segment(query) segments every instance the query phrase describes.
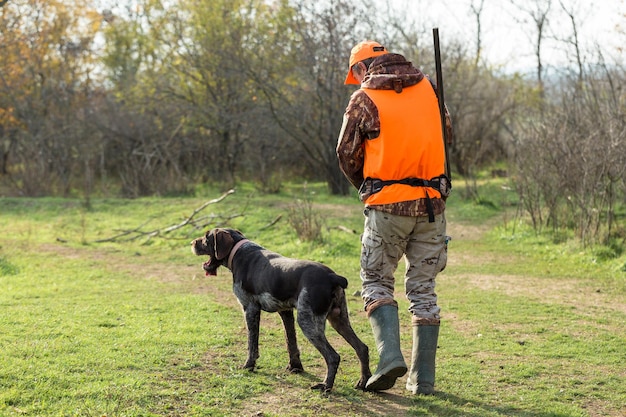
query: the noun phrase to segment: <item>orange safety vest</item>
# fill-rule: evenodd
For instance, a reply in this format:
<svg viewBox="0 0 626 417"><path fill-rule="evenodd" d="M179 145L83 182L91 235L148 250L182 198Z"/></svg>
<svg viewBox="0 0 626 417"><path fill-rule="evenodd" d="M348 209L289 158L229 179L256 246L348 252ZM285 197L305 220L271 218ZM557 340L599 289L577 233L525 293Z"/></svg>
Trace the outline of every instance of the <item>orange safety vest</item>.
<svg viewBox="0 0 626 417"><path fill-rule="evenodd" d="M365 140L365 155L363 171L364 178L373 178L385 181L409 178L418 178L429 180L443 174L445 170L445 155L438 101L432 86L425 78L416 85L404 88L400 94L392 90L361 89L372 99L378 110L380 122L380 133L378 137ZM427 196L431 198L441 198L440 192L431 188L401 184L393 184L384 187L381 191L371 195L364 201L366 205L386 204L419 199Z"/></svg>

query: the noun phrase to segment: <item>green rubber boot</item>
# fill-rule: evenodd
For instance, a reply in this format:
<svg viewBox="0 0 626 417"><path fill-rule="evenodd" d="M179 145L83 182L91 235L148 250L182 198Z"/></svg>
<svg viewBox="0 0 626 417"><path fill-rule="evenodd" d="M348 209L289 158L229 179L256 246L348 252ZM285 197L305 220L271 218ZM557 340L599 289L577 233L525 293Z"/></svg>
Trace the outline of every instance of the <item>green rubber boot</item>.
<svg viewBox="0 0 626 417"><path fill-rule="evenodd" d="M413 324L413 342L411 368L408 379L405 387L414 394L419 394L430 395L434 394L435 374L435 361L439 330L440 325L417 325Z"/></svg>
<svg viewBox="0 0 626 417"><path fill-rule="evenodd" d="M387 390L393 387L397 378L403 376L407 371L407 366L401 353L399 327L398 308L393 305L383 305L370 313L370 322L376 342L377 348L379 355L379 362L376 371L368 380L366 386L366 390L375 391Z"/></svg>

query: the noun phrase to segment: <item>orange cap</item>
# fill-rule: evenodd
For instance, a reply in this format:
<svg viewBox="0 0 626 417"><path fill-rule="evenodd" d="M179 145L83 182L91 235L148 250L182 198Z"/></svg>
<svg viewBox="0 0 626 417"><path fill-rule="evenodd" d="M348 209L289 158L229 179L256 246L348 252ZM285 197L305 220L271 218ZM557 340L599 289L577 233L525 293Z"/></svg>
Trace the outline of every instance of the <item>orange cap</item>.
<svg viewBox="0 0 626 417"><path fill-rule="evenodd" d="M386 48L377 42L368 40L359 43L352 48L349 63L348 73L346 78L344 84L360 84L353 75L351 69L353 65L364 60L389 53Z"/></svg>

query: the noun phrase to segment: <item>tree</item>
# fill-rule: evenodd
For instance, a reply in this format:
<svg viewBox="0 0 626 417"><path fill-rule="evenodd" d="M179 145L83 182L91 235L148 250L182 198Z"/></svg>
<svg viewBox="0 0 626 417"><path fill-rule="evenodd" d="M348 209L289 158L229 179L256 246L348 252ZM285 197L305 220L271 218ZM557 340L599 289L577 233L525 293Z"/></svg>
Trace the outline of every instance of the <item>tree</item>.
<svg viewBox="0 0 626 417"><path fill-rule="evenodd" d="M291 21L290 40L286 40L290 53L280 56L284 60L278 73L256 71L253 75L257 86L262 90L276 122L302 149L306 162L312 171L320 173L326 181L332 194L347 194L351 189L338 166L335 150L345 108L352 90L343 85L347 68L348 56L352 46L373 32L369 28L370 21L365 12L367 3L360 7L344 0L315 2L295 1L296 12Z"/></svg>
<svg viewBox="0 0 626 417"><path fill-rule="evenodd" d="M577 76L578 83L581 87L584 76L584 65L579 35L579 25L577 17L578 14L575 9L575 6L568 6L563 3L563 1L559 1L561 8L568 18L571 24L571 36L563 41L567 47L571 47L573 50L574 54L573 54Z"/></svg>
<svg viewBox="0 0 626 417"><path fill-rule="evenodd" d="M0 117L2 141L2 172L20 193L34 195L56 190L66 196L72 189L72 180L80 176L82 156L77 151L83 137L80 121L86 110L86 101L91 88L91 72L94 60L89 50L98 27L98 16L81 1L69 4L59 1L23 0L6 3L0 10Z"/></svg>
<svg viewBox="0 0 626 417"><path fill-rule="evenodd" d="M477 65L472 57L465 54L462 45L448 46L445 70L446 78L446 101L451 113L455 135L450 157L455 170L465 178L468 186L467 190L469 195L478 199L476 181L479 169L489 164L506 159L510 150L508 125L515 115L520 103L520 91L528 89L517 75L499 75L496 70L483 65Z"/></svg>
<svg viewBox="0 0 626 417"><path fill-rule="evenodd" d="M143 64L142 76L135 100L160 113L161 124L167 116L171 128L180 126L178 133L192 159L182 154L178 156L187 161L185 171L191 175L200 174L203 179L215 180L230 188L237 180L237 175L246 171L246 158L251 158L261 164L260 171L267 167L256 158L258 151L267 152L269 141L264 141L264 136L273 138L273 144L277 143L273 130L267 123L267 114L248 74L252 71L262 71L269 54L263 56L264 60L256 60L256 54L266 54L256 48L267 48L258 41L267 37L267 32L280 30L281 18L286 2L244 1L182 0L167 8L165 14L148 13L151 31L146 35L154 46L154 56ZM158 111L168 107L168 112Z"/></svg>
<svg viewBox="0 0 626 417"><path fill-rule="evenodd" d="M541 92L544 88L544 83L543 79L544 67L542 57L543 45L548 27L548 19L553 0L542 0L524 1L512 0L512 3L522 12L529 17L534 27L534 39L532 39L537 67L536 72L537 82ZM526 23L521 20L520 23Z"/></svg>
<svg viewBox="0 0 626 417"><path fill-rule="evenodd" d="M626 119L622 93L618 85L624 81L624 72L600 62L592 70L585 70L582 85L578 76L563 78L545 102L526 113L526 117L519 119L517 142L515 148L516 184L520 197L533 220L534 227L539 230L548 224L555 233L566 228L573 228L584 245L610 241L615 230L614 225L616 201L625 194L626 156L623 143L626 138Z"/></svg>
<svg viewBox="0 0 626 417"><path fill-rule="evenodd" d="M478 0L476 4L473 0L470 5L470 9L475 18L476 22L476 38L475 59L475 63L476 67L480 62L482 53L482 16L484 9L484 0Z"/></svg>
<svg viewBox="0 0 626 417"><path fill-rule="evenodd" d="M103 60L111 86L98 101L98 111L91 120L103 134L103 169L112 172L120 182L122 194L131 197L143 195L162 194L186 192L189 182L182 167L195 150L190 144L184 120L184 112L174 103L164 99L158 89L163 75L167 74L166 63L169 47L169 39L163 39L161 32L168 28L168 12L159 1L147 0L131 8L127 6L125 15L113 15L109 10L102 13L106 22Z"/></svg>

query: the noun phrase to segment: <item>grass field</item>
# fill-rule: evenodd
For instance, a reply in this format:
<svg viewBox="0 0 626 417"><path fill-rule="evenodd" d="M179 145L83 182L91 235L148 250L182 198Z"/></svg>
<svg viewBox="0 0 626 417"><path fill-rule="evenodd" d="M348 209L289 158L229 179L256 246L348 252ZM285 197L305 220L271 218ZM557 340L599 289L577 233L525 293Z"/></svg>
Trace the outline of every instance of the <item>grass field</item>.
<svg viewBox="0 0 626 417"><path fill-rule="evenodd" d="M200 266L204 260L191 254L188 243L211 225L232 225L262 245L289 256L322 261L349 279L348 298L353 327L370 347L373 369L378 361L372 334L359 297L353 294L359 287L359 236L362 226L362 207L355 198L328 196L321 185L286 187L281 194L262 196L245 186L194 215L207 225L195 229L189 224L166 233L165 227L183 224L202 204L221 195L217 190L201 190L195 198L93 199L88 209L77 199L0 199L0 416L333 416L517 416L521 417L626 416L626 255L606 256L599 249L581 249L573 240L556 245L548 238L536 235L513 217L515 197L497 184L487 184L491 201L478 205L453 194L447 212L451 240L448 267L437 279L442 321L437 362L437 396L427 397L410 396L401 379L391 391L380 394L354 390L359 372L355 354L330 327L326 333L343 358L333 393L326 397L308 388L323 378L325 370L321 355L299 334L305 374L293 375L286 372L287 356L279 316L263 314L258 369L253 373L241 370L246 354L246 331L240 307L231 291L231 274L223 268L217 277L205 277ZM311 201L315 215L324 222L322 242L301 242L286 218L297 200ZM410 322L399 268L397 290L401 316L402 346L407 359L411 356Z"/></svg>

